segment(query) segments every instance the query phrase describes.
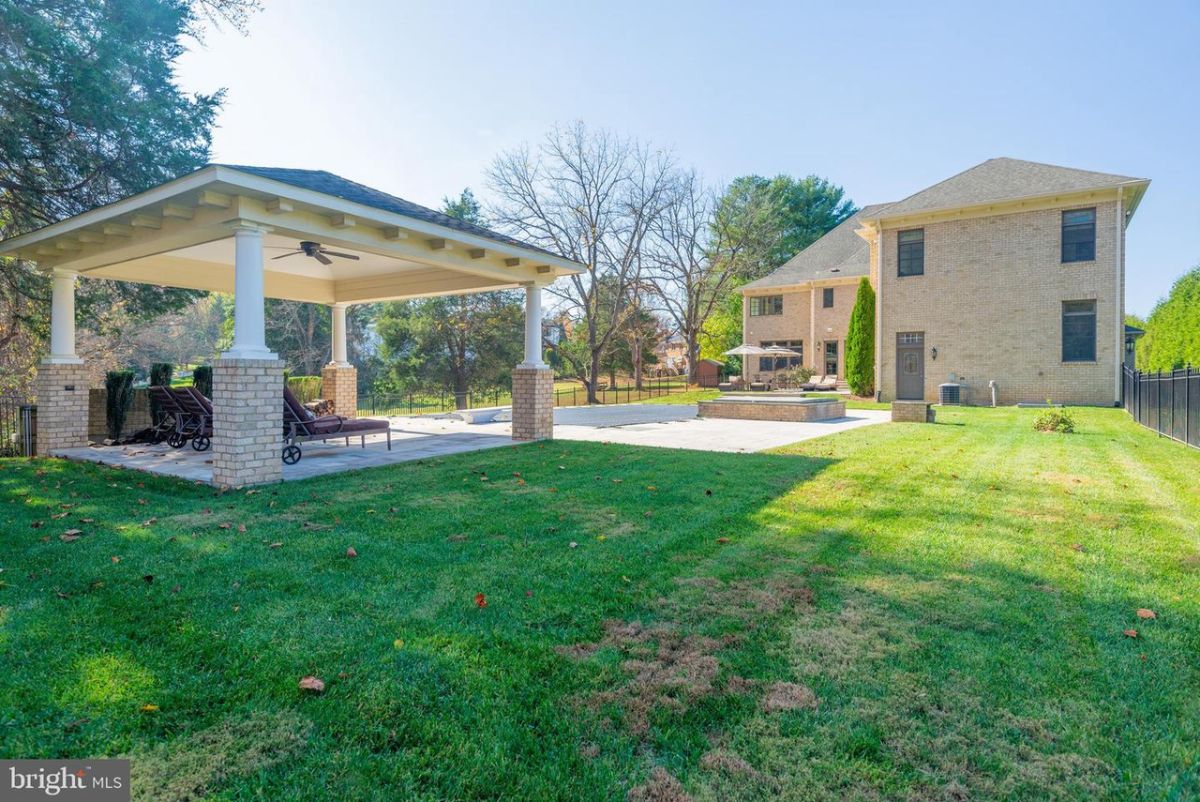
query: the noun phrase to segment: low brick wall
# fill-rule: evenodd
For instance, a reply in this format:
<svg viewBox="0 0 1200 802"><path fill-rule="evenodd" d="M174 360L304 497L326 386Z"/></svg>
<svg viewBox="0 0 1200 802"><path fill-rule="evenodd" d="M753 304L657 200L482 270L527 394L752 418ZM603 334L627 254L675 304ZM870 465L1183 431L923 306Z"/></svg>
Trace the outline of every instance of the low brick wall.
<svg viewBox="0 0 1200 802"><path fill-rule="evenodd" d="M892 422L933 423L935 420L935 412L930 402L924 401L912 401L903 400L892 402Z"/></svg>
<svg viewBox="0 0 1200 802"><path fill-rule="evenodd" d="M785 401L744 401L715 399L710 401L699 401L699 417L790 422L804 422L845 417L846 405L844 401L833 399L824 399L800 403L789 403Z"/></svg>
<svg viewBox="0 0 1200 802"><path fill-rule="evenodd" d="M94 442L100 442L107 438L107 415L106 411L107 391L103 388L93 388L89 390L88 407L88 439ZM127 415L123 435L129 435L152 425L148 389L134 389L131 407Z"/></svg>

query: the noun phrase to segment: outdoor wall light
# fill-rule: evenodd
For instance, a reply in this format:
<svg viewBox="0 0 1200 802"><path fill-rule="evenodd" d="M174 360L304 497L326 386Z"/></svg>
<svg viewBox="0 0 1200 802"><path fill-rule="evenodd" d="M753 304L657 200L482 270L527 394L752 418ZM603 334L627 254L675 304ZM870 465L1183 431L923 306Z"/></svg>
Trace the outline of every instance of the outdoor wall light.
<svg viewBox="0 0 1200 802"><path fill-rule="evenodd" d="M932 347L931 350L931 356L932 360L936 361L938 353L938 351L937 347Z"/></svg>

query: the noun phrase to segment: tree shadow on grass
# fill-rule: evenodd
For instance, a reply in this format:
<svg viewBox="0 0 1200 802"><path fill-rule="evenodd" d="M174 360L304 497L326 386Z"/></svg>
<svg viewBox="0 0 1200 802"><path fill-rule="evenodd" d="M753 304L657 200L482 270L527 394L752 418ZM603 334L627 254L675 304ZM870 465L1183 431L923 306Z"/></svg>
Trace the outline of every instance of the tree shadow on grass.
<svg viewBox="0 0 1200 802"><path fill-rule="evenodd" d="M0 494L11 516L0 691L8 710L4 756L93 756L123 754L171 759L170 743L207 743L206 728L233 726L249 711L295 711L306 746L284 765L214 779L213 790L291 798L337 777L346 798L371 798L382 786L432 796L608 797L621 794L644 769L636 739L619 729L601 730L575 702L608 678L604 666L578 666L555 652L556 646L598 638L607 619L652 621L681 579L756 533L755 512L827 468L832 459L684 452L590 443L550 443L476 453L240 492L222 493L170 479L69 463L2 464ZM71 692L115 658L128 670L106 672L106 694ZM325 694L307 697L295 683L309 673L326 679ZM579 749L585 738L601 742L599 757ZM85 530L77 541L58 538L68 527ZM429 505L429 499L445 494L447 505Z"/></svg>

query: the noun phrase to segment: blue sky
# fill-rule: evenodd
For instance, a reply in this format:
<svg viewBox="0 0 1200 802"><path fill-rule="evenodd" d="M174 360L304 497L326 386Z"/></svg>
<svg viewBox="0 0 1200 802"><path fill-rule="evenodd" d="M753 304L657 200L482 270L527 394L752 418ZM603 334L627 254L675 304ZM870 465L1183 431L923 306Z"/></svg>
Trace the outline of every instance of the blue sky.
<svg viewBox="0 0 1200 802"><path fill-rule="evenodd" d="M496 153L525 141L537 141L554 124L578 119L667 147L715 183L748 173L825 176L842 185L857 204L896 200L993 156L1008 156L1153 179L1127 235L1127 307L1144 315L1179 275L1200 260L1200 2L899 3L533 2L528 3L265 0L266 9L252 19L248 35L216 30L181 60L180 81L190 91L228 90L213 142L217 161L325 169L430 206L468 185L484 196L483 173Z"/></svg>

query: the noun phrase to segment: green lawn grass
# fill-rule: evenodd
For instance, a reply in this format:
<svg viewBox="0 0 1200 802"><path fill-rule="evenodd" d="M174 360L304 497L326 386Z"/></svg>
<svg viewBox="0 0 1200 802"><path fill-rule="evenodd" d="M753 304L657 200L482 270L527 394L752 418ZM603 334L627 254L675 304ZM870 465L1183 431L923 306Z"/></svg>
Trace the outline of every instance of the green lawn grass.
<svg viewBox="0 0 1200 802"><path fill-rule="evenodd" d="M138 798L160 800L490 798L608 799L683 791L698 799L1189 799L1200 787L1200 453L1146 432L1117 410L1080 410L1074 436L1033 433L1034 410L939 410L939 424L870 426L766 454L732 455L568 442L531 444L243 492L230 492L75 463L0 461L0 497L5 521L0 594L0 756L132 757ZM328 683L320 696L296 687L306 674Z"/></svg>

